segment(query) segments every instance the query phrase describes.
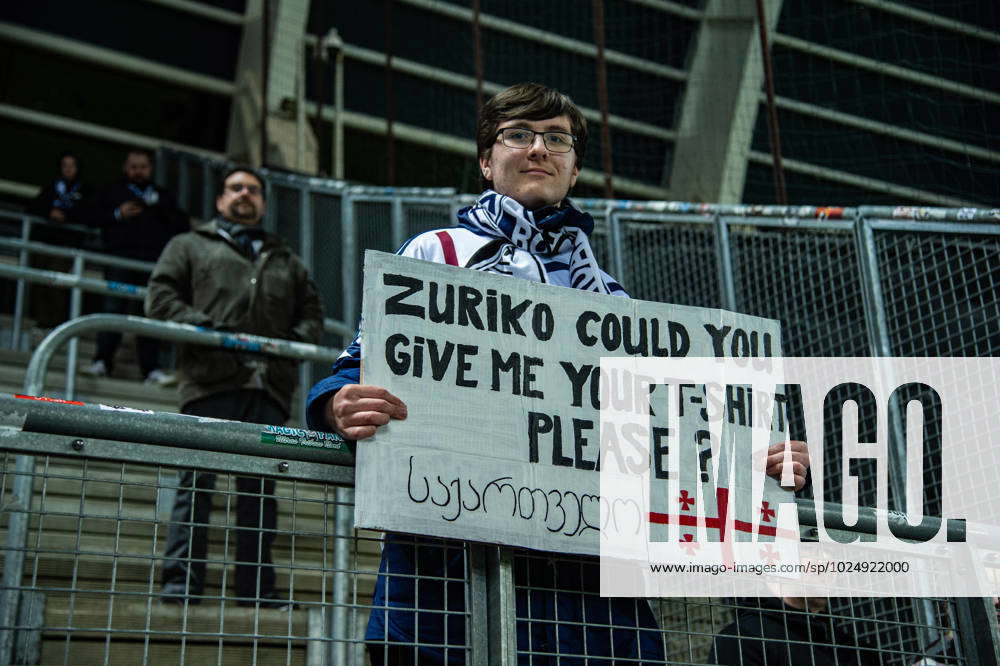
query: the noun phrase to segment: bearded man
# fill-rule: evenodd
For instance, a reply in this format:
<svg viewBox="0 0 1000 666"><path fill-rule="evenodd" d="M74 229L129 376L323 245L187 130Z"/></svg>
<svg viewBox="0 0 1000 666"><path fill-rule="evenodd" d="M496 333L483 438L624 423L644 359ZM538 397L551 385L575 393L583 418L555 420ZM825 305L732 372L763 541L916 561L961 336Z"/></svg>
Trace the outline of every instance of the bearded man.
<svg viewBox="0 0 1000 666"><path fill-rule="evenodd" d="M249 167L235 167L225 174L216 202L218 218L172 240L164 250L151 277L145 306L148 317L211 328L311 343L319 342L323 328L323 312L318 292L305 267L283 240L263 230L260 225L266 209L264 179ZM297 378L298 361L189 345L181 346L178 363L181 413L280 426L288 420ZM238 605L288 609L293 605L275 591L275 572L270 560L277 519L274 480L240 476L235 484L237 521L235 591ZM166 603L198 603L204 591L206 539L215 474L182 470L174 503L163 568L161 600Z"/></svg>

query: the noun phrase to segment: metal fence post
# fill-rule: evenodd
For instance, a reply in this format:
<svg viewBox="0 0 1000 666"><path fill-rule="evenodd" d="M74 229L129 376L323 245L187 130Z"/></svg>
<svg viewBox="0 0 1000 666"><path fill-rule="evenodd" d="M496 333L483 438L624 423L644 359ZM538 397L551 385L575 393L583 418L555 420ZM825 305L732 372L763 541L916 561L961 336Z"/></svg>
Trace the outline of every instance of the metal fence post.
<svg viewBox="0 0 1000 666"><path fill-rule="evenodd" d="M344 63L343 43L336 31L331 30L332 35L331 46L337 50L334 62L334 110L332 140L333 144L331 154L331 171L334 178L340 180L344 178L343 118L344 110L343 75Z"/></svg>
<svg viewBox="0 0 1000 666"><path fill-rule="evenodd" d="M721 307L736 312L737 306L735 292L735 284L728 224L719 213L714 213L715 222L717 249L717 265L720 277L719 283Z"/></svg>
<svg viewBox="0 0 1000 666"><path fill-rule="evenodd" d="M0 664L10 664L16 631L14 627L18 616L26 545L33 491L35 458L31 456L18 455L15 459L13 473L14 477L8 503L4 510L9 513L4 551L4 567L0 592Z"/></svg>
<svg viewBox="0 0 1000 666"><path fill-rule="evenodd" d="M1000 663L1000 634L993 600L988 598L960 598L956 600L957 617L963 657L973 666L994 666Z"/></svg>
<svg viewBox="0 0 1000 666"><path fill-rule="evenodd" d="M874 231L862 208L858 208L855 216L854 231L864 308L869 340L873 356L880 357L892 357L892 352L888 329L885 304L881 288L881 278L878 262ZM888 420L890 443L896 450L896 472L890 476L890 489L896 497L905 497L906 459L906 447L903 421L905 414L898 403L889 405ZM926 643L932 642L936 637L930 627L935 626L935 613L932 602L923 598L916 603L923 618L922 632Z"/></svg>
<svg viewBox="0 0 1000 666"><path fill-rule="evenodd" d="M201 218L206 221L211 219L216 215L213 206L215 197L214 186L214 179L210 164L206 159L201 162L202 174Z"/></svg>
<svg viewBox="0 0 1000 666"><path fill-rule="evenodd" d="M357 233L354 206L354 197L350 192L345 190L342 200L343 211L342 216L342 256L343 322L358 322L358 281L357 268L359 261L357 243Z"/></svg>
<svg viewBox="0 0 1000 666"><path fill-rule="evenodd" d="M613 204L609 201L606 206L606 217L609 226L610 242L611 273L621 282L626 281L623 247L623 242L621 230L621 223L613 208Z"/></svg>
<svg viewBox="0 0 1000 666"><path fill-rule="evenodd" d="M266 211L261 222L264 229L272 234L277 232L277 205L266 206ZM264 188L265 200L273 202L277 189L273 186L271 174L265 169L261 169L265 179Z"/></svg>
<svg viewBox="0 0 1000 666"><path fill-rule="evenodd" d="M870 344L873 356L882 357L891 357L892 353L880 276L873 229L860 208L855 217L855 237L862 288L864 309ZM898 497L905 490L902 480L905 479L905 441L900 412L897 404L896 409L890 407L889 416L889 426L895 440L897 466L892 489Z"/></svg>
<svg viewBox="0 0 1000 666"><path fill-rule="evenodd" d="M487 583L489 603L488 624L489 666L506 666L517 663L516 622L515 617L516 609L513 579L512 552L509 547L491 546L487 548Z"/></svg>
<svg viewBox="0 0 1000 666"><path fill-rule="evenodd" d="M468 661L469 666L489 666L489 632L482 629L489 626L489 606L488 581L489 577L486 551L490 546L470 542L467 547L468 567L467 607L469 615L466 625L467 642L470 649Z"/></svg>
<svg viewBox="0 0 1000 666"><path fill-rule="evenodd" d="M314 217L312 209L312 194L306 187L300 187L299 192L299 206L300 258L308 271L312 276L314 266L312 249L313 241L313 223ZM305 404L305 398L309 390L311 373L309 364L301 363L298 365L300 412L301 423L306 425Z"/></svg>
<svg viewBox="0 0 1000 666"><path fill-rule="evenodd" d="M177 200L181 208L189 211L191 207L189 198L190 192L190 177L188 160L186 156L182 155L178 155L178 173Z"/></svg>
<svg viewBox="0 0 1000 666"><path fill-rule="evenodd" d="M72 400L75 396L76 369L78 357L79 339L75 336L68 344L65 375L65 396L67 400ZM74 286L71 291L70 320L76 319L81 315L82 303L82 291L79 286ZM78 277L82 277L84 266L84 260L82 255L76 255L73 260L73 274Z"/></svg>
<svg viewBox="0 0 1000 666"><path fill-rule="evenodd" d="M333 568L332 605L331 612L327 615L329 619L328 636L330 638L327 664L341 666L354 663L355 650L350 649L351 629L349 622L351 614L348 610L349 594L350 542L353 535L353 489L338 487L335 491L335 522L333 548Z"/></svg>
<svg viewBox="0 0 1000 666"><path fill-rule="evenodd" d="M27 297L25 280L17 279L15 303L11 334L11 349L16 350L20 349L21 328L23 327L24 305ZM29 243L32 221L28 215L22 217L21 239L23 243ZM19 266L23 268L28 266L28 251L26 247L22 247L19 253Z"/></svg>
<svg viewBox="0 0 1000 666"><path fill-rule="evenodd" d="M405 238L404 219L402 200L399 195L393 194L391 200L391 223L393 250L401 246Z"/></svg>
<svg viewBox="0 0 1000 666"><path fill-rule="evenodd" d="M313 271L313 257L311 249L313 243L314 235L313 223L314 218L312 208L313 201L310 190L305 186L300 186L298 190L299 200L299 230L300 256L305 266L309 271Z"/></svg>
<svg viewBox="0 0 1000 666"><path fill-rule="evenodd" d="M865 315L867 323L869 341L874 356L888 357L892 355L884 304L873 229L860 208L855 216L855 238L862 288Z"/></svg>

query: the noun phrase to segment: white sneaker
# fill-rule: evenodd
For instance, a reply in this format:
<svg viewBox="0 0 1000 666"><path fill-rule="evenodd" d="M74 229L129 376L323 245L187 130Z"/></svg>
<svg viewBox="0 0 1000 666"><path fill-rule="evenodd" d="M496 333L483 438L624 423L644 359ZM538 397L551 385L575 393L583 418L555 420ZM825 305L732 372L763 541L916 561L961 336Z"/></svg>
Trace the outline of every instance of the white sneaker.
<svg viewBox="0 0 1000 666"><path fill-rule="evenodd" d="M155 369L148 374L145 380L145 384L150 385L154 385L165 388L175 385L178 382L175 374L165 372L160 369Z"/></svg>
<svg viewBox="0 0 1000 666"><path fill-rule="evenodd" d="M83 370L84 374L96 377L104 377L108 375L108 370L104 360L97 360Z"/></svg>

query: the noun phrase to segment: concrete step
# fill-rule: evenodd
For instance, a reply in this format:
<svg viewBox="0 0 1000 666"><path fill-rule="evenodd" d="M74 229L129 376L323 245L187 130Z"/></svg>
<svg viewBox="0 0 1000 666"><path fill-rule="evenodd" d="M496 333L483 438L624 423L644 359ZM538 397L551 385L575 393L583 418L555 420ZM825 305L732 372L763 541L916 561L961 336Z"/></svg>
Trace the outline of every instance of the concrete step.
<svg viewBox="0 0 1000 666"><path fill-rule="evenodd" d="M145 560L120 557L116 559L91 555L78 555L46 553L44 558L36 559L30 550L25 573L31 572L32 588L45 592L47 596L68 597L70 593L92 599L103 599L105 606L112 596L127 601L144 601L149 597L158 598L161 578L160 562L149 556ZM332 589L332 572L315 567L290 569L281 563L288 561L275 552L275 569L276 589L290 593L295 601L310 604L318 604L325 598L329 601ZM211 562L206 568L204 595L216 599L206 599L202 605L220 605L224 583L227 605L234 606L234 567ZM358 603L369 604L374 588L374 574L356 578L355 592Z"/></svg>
<svg viewBox="0 0 1000 666"><path fill-rule="evenodd" d="M306 640L290 641L269 641L241 636L206 639L202 641L182 640L176 635L151 635L149 642L118 640L81 640L86 634L73 634L72 641L67 641L61 634L46 632L42 639L41 664L108 664L112 666L142 664L170 664L234 666L253 664L257 666L304 666L307 656L307 644ZM319 646L326 645L318 641Z"/></svg>
<svg viewBox="0 0 1000 666"><path fill-rule="evenodd" d="M72 608L68 599L51 596L46 598L45 625L53 627L73 626L77 631L96 629L115 632L115 639L136 638L141 639L144 632L160 633L193 632L197 634L245 634L258 633L270 636L292 638L306 636L308 631L306 605L290 611L282 611L238 606L235 601L228 601L224 607L214 604L188 605L186 613L182 605L163 604L148 598L139 599L79 593L73 595ZM197 635L188 638L198 640ZM270 639L275 643L281 639Z"/></svg>
<svg viewBox="0 0 1000 666"><path fill-rule="evenodd" d="M176 412L178 407L177 387L164 388L156 385L148 385L139 379L137 370L134 379L103 377L99 378L86 375L81 372L91 361L81 355L77 367L75 399L87 402L129 406L134 408ZM23 391L25 373L31 353L1 349L0 354L0 391L7 393L19 393ZM53 397L65 398L65 356L53 359L46 377L42 394Z"/></svg>

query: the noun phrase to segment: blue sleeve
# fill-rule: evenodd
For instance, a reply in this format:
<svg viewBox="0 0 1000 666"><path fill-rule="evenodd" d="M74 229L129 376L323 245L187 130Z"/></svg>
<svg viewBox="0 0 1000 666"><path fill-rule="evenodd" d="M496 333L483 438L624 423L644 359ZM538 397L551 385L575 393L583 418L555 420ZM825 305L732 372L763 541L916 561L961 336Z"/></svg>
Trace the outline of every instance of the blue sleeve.
<svg viewBox="0 0 1000 666"><path fill-rule="evenodd" d="M339 389L348 384L356 384L360 382L360 364L361 350L357 334L351 343L333 365L331 375L316 383L310 390L306 400L306 407L307 427L313 430L324 431L333 431L325 420L324 413L327 403Z"/></svg>
<svg viewBox="0 0 1000 666"><path fill-rule="evenodd" d="M360 382L360 365L362 352L359 340L360 328L354 339L332 366L331 375L315 384L310 390L306 400L307 428L320 431L332 431L326 421L324 413L327 403L339 389L348 384L356 384ZM405 241L395 254L403 256L444 263L439 243L433 235L435 230L419 234Z"/></svg>

